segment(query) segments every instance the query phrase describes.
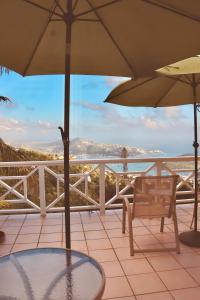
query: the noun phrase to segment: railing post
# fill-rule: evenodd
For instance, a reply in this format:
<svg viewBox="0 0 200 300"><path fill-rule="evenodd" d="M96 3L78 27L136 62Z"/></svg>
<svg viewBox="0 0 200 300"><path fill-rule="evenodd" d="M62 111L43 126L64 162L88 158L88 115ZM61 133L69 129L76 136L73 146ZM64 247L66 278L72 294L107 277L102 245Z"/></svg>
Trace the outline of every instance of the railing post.
<svg viewBox="0 0 200 300"><path fill-rule="evenodd" d="M46 214L46 201L45 184L45 177L44 166L42 165L40 166L39 167L39 191L40 207L40 212L42 216L45 216Z"/></svg>
<svg viewBox="0 0 200 300"><path fill-rule="evenodd" d="M156 174L157 176L161 176L162 174L162 162L160 161L156 161Z"/></svg>
<svg viewBox="0 0 200 300"><path fill-rule="evenodd" d="M101 163L99 166L100 170L99 189L99 193L100 199L99 198L100 206L100 214L105 214L105 164Z"/></svg>

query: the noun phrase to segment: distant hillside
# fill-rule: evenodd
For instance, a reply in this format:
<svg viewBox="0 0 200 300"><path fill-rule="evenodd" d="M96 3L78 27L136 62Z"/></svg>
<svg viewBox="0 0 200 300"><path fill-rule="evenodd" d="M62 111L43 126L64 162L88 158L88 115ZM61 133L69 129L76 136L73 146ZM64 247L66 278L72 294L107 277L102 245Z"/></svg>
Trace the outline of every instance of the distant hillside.
<svg viewBox="0 0 200 300"><path fill-rule="evenodd" d="M19 149L7 144L0 138L0 161L4 162L11 161L24 161L43 160L48 160L53 159L53 155L51 154L47 154L49 155L36 151L32 150L28 150L21 148L19 148Z"/></svg>
<svg viewBox="0 0 200 300"><path fill-rule="evenodd" d="M93 156L114 156L119 157L121 153L123 147L126 147L129 156L134 156L139 154L162 153L160 152L162 151L153 149L151 150L146 150L141 148L128 146L126 145L110 144L98 143L94 141L85 139L78 138L74 138L70 143L70 154L74 156L88 155ZM39 143L31 145L30 148L39 150L40 151L48 153L55 153L59 155L63 155L63 146L61 141L55 141L57 142L43 143Z"/></svg>

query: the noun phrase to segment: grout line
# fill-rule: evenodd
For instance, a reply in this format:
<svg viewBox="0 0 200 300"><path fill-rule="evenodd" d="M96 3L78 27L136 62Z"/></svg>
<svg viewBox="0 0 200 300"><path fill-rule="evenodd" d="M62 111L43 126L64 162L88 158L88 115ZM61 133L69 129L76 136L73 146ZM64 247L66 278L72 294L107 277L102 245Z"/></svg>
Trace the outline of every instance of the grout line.
<svg viewBox="0 0 200 300"><path fill-rule="evenodd" d="M11 253L16 243L17 239L20 234L20 232L27 218L27 214L26 214L22 223L18 232L16 236L16 238L13 243L13 244L9 253Z"/></svg>

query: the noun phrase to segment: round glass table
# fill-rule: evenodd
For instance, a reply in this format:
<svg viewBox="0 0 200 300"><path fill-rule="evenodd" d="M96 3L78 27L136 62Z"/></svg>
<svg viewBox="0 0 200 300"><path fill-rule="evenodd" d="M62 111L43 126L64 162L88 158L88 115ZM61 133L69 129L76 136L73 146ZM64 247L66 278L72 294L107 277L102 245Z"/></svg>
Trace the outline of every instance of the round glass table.
<svg viewBox="0 0 200 300"><path fill-rule="evenodd" d="M0 257L0 300L62 300L97 300L101 299L105 285L105 277L104 272L100 265L92 258L80 252L61 248L37 248L16 252L6 256Z"/></svg>

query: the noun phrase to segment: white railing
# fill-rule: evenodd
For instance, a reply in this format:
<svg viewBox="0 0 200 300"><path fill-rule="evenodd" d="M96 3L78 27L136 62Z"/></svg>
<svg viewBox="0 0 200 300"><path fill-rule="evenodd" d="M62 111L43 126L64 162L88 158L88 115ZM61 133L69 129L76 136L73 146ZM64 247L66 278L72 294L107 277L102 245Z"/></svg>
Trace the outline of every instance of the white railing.
<svg viewBox="0 0 200 300"><path fill-rule="evenodd" d="M194 202L194 190L193 186L194 172L193 167L194 157L169 157L158 158L132 159L106 159L84 160L74 160L70 161L70 167L74 169L70 175L70 192L73 199L71 210L92 210L97 209L104 213L106 208L117 207L121 205L121 199L126 193L131 197L133 184L135 176L148 175L176 174L180 175L180 180L177 185L177 203ZM1 213L19 213L38 212L44 215L48 212L53 211L60 211L64 209L61 205L64 197L63 186L64 181L63 170L63 161L42 161L10 162L0 162L0 200L6 200L10 208L0 210ZM129 171L125 172L121 171L126 163ZM75 205L77 197L79 200L79 206ZM109 177L111 181L109 186ZM8 176L5 174L13 174Z"/></svg>

